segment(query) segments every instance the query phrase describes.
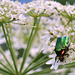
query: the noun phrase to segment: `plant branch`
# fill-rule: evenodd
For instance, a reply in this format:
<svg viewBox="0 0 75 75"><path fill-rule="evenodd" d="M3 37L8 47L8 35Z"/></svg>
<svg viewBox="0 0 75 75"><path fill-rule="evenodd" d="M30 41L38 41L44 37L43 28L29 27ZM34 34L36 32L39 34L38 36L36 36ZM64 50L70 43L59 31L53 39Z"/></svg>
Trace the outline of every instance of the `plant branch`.
<svg viewBox="0 0 75 75"><path fill-rule="evenodd" d="M23 59L20 69L20 73L22 71L24 64L26 61L28 54L29 56L30 46L28 46L32 43L31 40L33 35L34 29L34 27L33 27L29 38L26 50L25 49L23 55ZM33 26L35 26L37 19L38 18L34 18L34 22Z"/></svg>
<svg viewBox="0 0 75 75"><path fill-rule="evenodd" d="M16 62L12 49L10 45L9 44L6 33L3 25L2 26L2 27L4 34L6 41L7 44L11 55L14 65L16 72L17 74L18 72Z"/></svg>
<svg viewBox="0 0 75 75"><path fill-rule="evenodd" d="M14 70L10 63L6 57L3 51L0 49L0 53L1 53L8 64L13 71L14 71Z"/></svg>

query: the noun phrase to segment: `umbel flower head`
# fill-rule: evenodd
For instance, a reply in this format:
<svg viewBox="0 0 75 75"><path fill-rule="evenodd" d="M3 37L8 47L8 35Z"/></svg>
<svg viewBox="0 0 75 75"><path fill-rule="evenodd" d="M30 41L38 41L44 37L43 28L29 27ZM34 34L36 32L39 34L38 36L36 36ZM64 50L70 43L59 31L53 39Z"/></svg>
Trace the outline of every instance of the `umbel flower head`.
<svg viewBox="0 0 75 75"><path fill-rule="evenodd" d="M70 46L69 39L67 36L62 36L64 37L58 37L55 48L55 54L50 55L49 57L52 58L54 58L46 63L47 64L52 64L51 69L55 68L54 69L56 70L57 69L59 65L73 62L75 61L75 58L74 53L75 55L74 49L68 47Z"/></svg>

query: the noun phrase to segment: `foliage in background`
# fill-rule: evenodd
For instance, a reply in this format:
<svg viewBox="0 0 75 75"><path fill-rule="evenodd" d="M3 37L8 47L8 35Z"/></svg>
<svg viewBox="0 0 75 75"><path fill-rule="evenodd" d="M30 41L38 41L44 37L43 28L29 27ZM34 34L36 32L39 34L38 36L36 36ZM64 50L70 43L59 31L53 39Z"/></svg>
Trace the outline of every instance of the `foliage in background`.
<svg viewBox="0 0 75 75"><path fill-rule="evenodd" d="M65 2L67 2L72 5L75 3L75 0L53 0L59 2L64 5L67 3Z"/></svg>

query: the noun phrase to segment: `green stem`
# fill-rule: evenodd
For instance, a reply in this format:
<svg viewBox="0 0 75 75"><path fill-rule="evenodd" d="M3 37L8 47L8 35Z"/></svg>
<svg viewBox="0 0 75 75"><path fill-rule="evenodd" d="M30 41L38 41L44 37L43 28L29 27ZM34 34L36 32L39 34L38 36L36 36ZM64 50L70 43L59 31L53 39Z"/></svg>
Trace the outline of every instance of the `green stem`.
<svg viewBox="0 0 75 75"><path fill-rule="evenodd" d="M38 63L35 63L31 68L21 74L23 75L34 69L36 69L41 66L45 64L47 61L51 59L50 57L49 59L45 59L45 60Z"/></svg>
<svg viewBox="0 0 75 75"><path fill-rule="evenodd" d="M20 73L21 72L24 66L24 64L26 61L28 54L29 56L30 46L28 46L32 43L31 40L33 35L34 27L33 27L29 38L26 50L24 50L23 59L20 69ZM33 26L35 26L37 19L38 18L34 18L34 22ZM31 43L30 44L30 42L31 42Z"/></svg>
<svg viewBox="0 0 75 75"><path fill-rule="evenodd" d="M4 69L0 67L0 71L1 71L9 75L13 75L13 74Z"/></svg>
<svg viewBox="0 0 75 75"><path fill-rule="evenodd" d="M40 18L39 21L37 24L35 31L33 35L30 43L32 43L30 44L28 49L30 49L30 48L32 44L34 38L38 30L38 25L40 21ZM26 72L30 71L32 68L26 71ZM22 73L22 74L23 75L25 72Z"/></svg>
<svg viewBox="0 0 75 75"><path fill-rule="evenodd" d="M32 60L28 66L24 71L27 71L31 65L35 62L36 58L40 56L40 54L39 52L33 60Z"/></svg>
<svg viewBox="0 0 75 75"><path fill-rule="evenodd" d="M3 75L9 75L9 74L2 71L0 71L0 74Z"/></svg>
<svg viewBox="0 0 75 75"><path fill-rule="evenodd" d="M13 74L13 71L12 71L6 66L1 62L0 63L1 65L11 73Z"/></svg>
<svg viewBox="0 0 75 75"><path fill-rule="evenodd" d="M41 75L52 72L54 70L50 70L50 68L45 68L47 69L43 69L42 71L35 72L31 74L28 75L38 75L43 74ZM49 75L50 75L50 74L49 73Z"/></svg>
<svg viewBox="0 0 75 75"><path fill-rule="evenodd" d="M13 67L11 65L8 60L4 54L4 53L0 48L0 51L6 61L12 70L14 71Z"/></svg>
<svg viewBox="0 0 75 75"><path fill-rule="evenodd" d="M7 44L11 55L14 65L16 72L17 74L18 72L16 62L12 49L10 45L9 44L8 39L7 41L7 37L3 24L2 27L4 34L6 41Z"/></svg>
<svg viewBox="0 0 75 75"><path fill-rule="evenodd" d="M9 34L8 28L6 26L6 28L8 39L9 44L11 48L14 55L15 60L16 60L15 49L12 48L12 44Z"/></svg>
<svg viewBox="0 0 75 75"><path fill-rule="evenodd" d="M36 62L37 64L44 60L50 53L47 54L42 57ZM32 61L29 65L24 71L24 72L28 70L31 65L32 65L36 58L39 54L32 60Z"/></svg>
<svg viewBox="0 0 75 75"><path fill-rule="evenodd" d="M47 56L48 57L50 53L49 53L45 55L39 59L36 63L37 64L44 60L46 58L47 60Z"/></svg>
<svg viewBox="0 0 75 75"><path fill-rule="evenodd" d="M11 40L13 52L15 53L16 50L15 49L13 39L13 37L12 28L10 24L10 30Z"/></svg>

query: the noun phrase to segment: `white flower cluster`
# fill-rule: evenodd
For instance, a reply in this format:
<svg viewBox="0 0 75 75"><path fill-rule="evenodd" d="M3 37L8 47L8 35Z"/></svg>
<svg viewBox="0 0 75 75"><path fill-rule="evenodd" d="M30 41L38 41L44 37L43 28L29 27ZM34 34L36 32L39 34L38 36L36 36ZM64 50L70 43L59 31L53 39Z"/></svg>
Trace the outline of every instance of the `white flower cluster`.
<svg viewBox="0 0 75 75"><path fill-rule="evenodd" d="M75 6L73 5L74 6L70 5L66 5L64 6L59 3L51 1L42 1L44 0L38 1L39 4L37 8L36 6L36 10L35 8L34 11L36 14L35 9L36 11L38 7L39 9L38 8L39 13L43 12L39 10L40 9L39 7L41 4L42 6L41 8L42 10L45 9L44 15L45 14L41 19L40 25L40 29L38 33L39 35L39 37L41 40L40 39L41 43L42 47L43 45L42 49L44 54L47 54L45 53L50 52L56 54L54 51L57 37L66 36L68 36L70 40L71 46L70 44L70 48L71 48L75 49L75 40L74 42L75 38L74 36L75 32L75 28L74 26L75 22L74 21L75 17L72 17L71 19L71 15L75 15L74 9L75 11ZM57 69L60 64L64 64L68 63L75 62L75 58L74 54L75 52L72 50L70 50L68 51L69 57L65 57L65 61L61 62L60 61L60 60L55 61L55 59L56 55L54 58L54 54L53 57L54 59L47 63L48 64L53 64L51 68L52 70L53 68ZM35 3L36 1L32 2L31 3ZM69 22L70 18L72 21ZM32 4L34 5L36 4ZM35 5L37 6L37 4ZM68 10L69 9L71 10Z"/></svg>
<svg viewBox="0 0 75 75"><path fill-rule="evenodd" d="M21 24L25 25L26 23L25 24L26 18L24 14L25 12L23 8L23 4L22 6L21 3L17 1L14 2L9 0L3 0L1 1L0 2L0 26L3 22L4 25L4 23L8 24L13 21L16 21L13 23L17 23L23 25Z"/></svg>
<svg viewBox="0 0 75 75"><path fill-rule="evenodd" d="M2 0L4 1L0 1L0 23L6 22L8 25L10 20L11 21L13 20L15 21L11 23L13 28L14 28L13 31L14 36L16 36L18 40L15 41L15 38L14 40L16 44L15 43L15 47L18 47L19 45L19 48L26 46L26 41L24 38L23 40L24 34L26 34L25 37L27 37L28 39L30 32L31 28L34 21L32 17L32 16L36 15L37 17L41 17L41 21L40 21L38 34L36 38L37 39L41 42L38 42L36 46L38 47L33 47L31 51L32 51L31 53L32 57L33 55L34 57L39 50L39 44L41 47L42 45L41 50L43 50L43 53L46 54L48 52L54 53L50 58L54 57L53 58L53 59L48 62L48 64L52 64L52 67L50 68L54 68L57 69L58 67L58 65L62 64L60 63L64 63L66 62L55 61L55 57L57 56L53 55L55 54L54 50L56 42L57 37L66 36L68 36L70 40L71 44L71 46L70 47L75 49L75 35L74 37L75 31L75 25L74 27L75 23L74 21L75 17L75 6L73 5L66 5L64 6L57 2L51 1L47 1L41 0L33 1L29 3L25 4L25 2L23 5L17 1L13 2L14 1L6 1ZM69 63L69 59L70 59L72 63L73 62L75 61L75 55L74 57L75 52L73 50L72 52L68 51L69 56L70 55L68 58L65 58L67 63ZM22 26L15 26L15 24L20 25ZM29 25L28 27L24 26L21 25ZM35 55L33 53L35 50ZM72 19L74 20L72 22L71 18ZM14 20L15 18L16 20L16 21ZM71 21L69 22L70 19ZM23 37L21 37L22 35ZM18 35L19 34L21 35Z"/></svg>

